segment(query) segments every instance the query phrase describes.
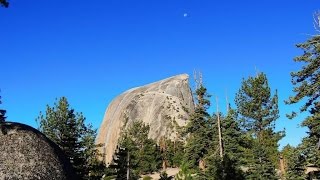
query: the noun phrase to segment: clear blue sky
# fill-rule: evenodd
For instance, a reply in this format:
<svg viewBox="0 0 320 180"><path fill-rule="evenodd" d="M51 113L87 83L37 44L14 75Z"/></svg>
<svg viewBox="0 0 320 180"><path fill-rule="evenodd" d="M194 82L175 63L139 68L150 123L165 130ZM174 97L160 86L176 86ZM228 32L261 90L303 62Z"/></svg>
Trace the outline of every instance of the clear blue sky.
<svg viewBox="0 0 320 180"><path fill-rule="evenodd" d="M312 13L320 7L319 0L277 0L259 1L255 0L235 1L189 0L109 0L83 1L76 0L34 1L26 1L10 0L11 5L8 9L0 8L0 75L1 79L0 84L3 107L7 110L8 120L21 122L37 128L35 120L40 111L44 111L47 104L52 105L57 97L66 96L74 109L83 112L89 122L98 128L103 118L106 107L114 97L128 89L181 73L192 74L194 69L202 71L209 93L220 96L220 106L225 107L225 92L228 92L229 100L233 99L240 86L242 78L256 73L256 69L267 74L272 90L278 89L280 98L279 103L281 116L276 124L278 130L286 128L287 136L280 142L282 146L288 143L296 146L305 134L306 129L298 127L304 115L289 121L284 115L296 106L287 106L282 102L291 94L290 72L299 69L300 65L293 62L293 58L303 52L295 48L295 44L305 40L314 33Z"/></svg>

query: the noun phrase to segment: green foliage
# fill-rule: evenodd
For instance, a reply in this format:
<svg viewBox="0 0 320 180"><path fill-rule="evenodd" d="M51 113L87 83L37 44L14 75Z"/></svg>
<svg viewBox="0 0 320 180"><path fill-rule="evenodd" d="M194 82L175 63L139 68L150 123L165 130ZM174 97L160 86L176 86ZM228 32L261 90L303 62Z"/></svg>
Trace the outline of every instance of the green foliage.
<svg viewBox="0 0 320 180"><path fill-rule="evenodd" d="M184 151L184 146L183 148L184 143L180 141L176 141L172 143L169 147L169 153L170 151L172 155L169 159L169 162L172 168L173 167L178 167L182 164Z"/></svg>
<svg viewBox="0 0 320 180"><path fill-rule="evenodd" d="M302 49L304 53L302 55L295 58L293 61L303 63L302 69L296 72L291 72L292 82L294 86L293 91L295 93L294 96L289 97L289 100L285 102L289 104L294 104L304 100L305 99L306 101L300 109L300 113L305 111L310 110L311 114L315 113L315 109L320 99L320 78L319 80L320 74L320 36L317 35L303 43L297 45L298 48ZM296 115L295 111L292 115Z"/></svg>
<svg viewBox="0 0 320 180"><path fill-rule="evenodd" d="M310 166L320 167L320 152L315 145L317 138L313 138L307 137L302 140L302 143L299 144L299 146L295 148L290 146L286 146L283 150L283 154L285 158L287 163L286 176L289 179L305 179L306 177L305 171L307 166L312 165Z"/></svg>
<svg viewBox="0 0 320 180"><path fill-rule="evenodd" d="M301 166L314 165L320 168L320 87L320 55L320 38L319 34L314 36L313 36L305 42L297 45L297 47L303 50L303 54L295 58L294 61L297 62L302 63L302 68L298 71L291 73L293 88L294 95L290 97L286 102L288 104L293 104L301 102L304 104L300 108L300 113L302 112L309 111L310 115L302 122L302 126L307 127L308 129L308 136L302 140L302 143L296 148L292 152L293 155L290 159L288 169L288 177L296 177L303 178L301 170ZM291 112L293 113L287 117L291 118L295 117L299 113L295 112Z"/></svg>
<svg viewBox="0 0 320 180"><path fill-rule="evenodd" d="M301 154L301 149L292 147L293 146L288 145L283 148L282 153L285 164L286 170L285 168L286 174L284 174L285 178L290 179L302 180L306 178L305 175L305 169L306 161L305 157Z"/></svg>
<svg viewBox="0 0 320 180"><path fill-rule="evenodd" d="M152 180L153 178L149 176L145 176L144 175L143 180Z"/></svg>
<svg viewBox="0 0 320 180"><path fill-rule="evenodd" d="M238 180L242 180L245 178L244 177L241 170L236 166L237 162L235 160L231 160L228 155L223 155L225 156L221 159L220 157L216 156L209 157L207 160L208 165L205 171L201 177L199 177L200 179L217 180L231 180L229 179Z"/></svg>
<svg viewBox="0 0 320 180"><path fill-rule="evenodd" d="M251 150L249 151L252 153L252 157L247 159L247 164L248 170L245 175L246 175L246 179L266 179L270 180L274 179L274 180L278 179L278 178L275 171L275 167L267 151L269 147L267 147L255 140Z"/></svg>
<svg viewBox="0 0 320 180"><path fill-rule="evenodd" d="M243 119L243 125L248 131L252 133L260 140L262 140L262 131L269 128L274 129L275 120L279 118L278 101L277 90L272 98L271 96L271 92L266 75L264 73L260 73L255 77L250 77L246 80L243 80L241 87L236 96L236 100L235 101L239 112Z"/></svg>
<svg viewBox="0 0 320 180"><path fill-rule="evenodd" d="M313 114L308 117L302 122L302 126L308 127L308 136L304 138L303 139L301 143L298 147L299 151L300 149L300 153L305 159L306 166L307 165L314 165L318 167L320 167L320 102L316 104L314 108L314 114Z"/></svg>
<svg viewBox="0 0 320 180"><path fill-rule="evenodd" d="M127 179L127 174L129 171L129 177L131 177L133 179L138 179L136 172L132 169L136 169L137 166L134 162L133 164L134 160L133 158L136 158L128 151L129 150L124 148L118 147L116 153L115 153L113 161L109 168L115 170L114 173L116 177L116 179Z"/></svg>
<svg viewBox="0 0 320 180"><path fill-rule="evenodd" d="M217 123L218 119L217 115L212 115L213 127L213 132L214 136L212 140L214 144L208 154L205 160L206 167L205 171L198 175L200 179L243 179L242 173L240 169L241 160L243 159L244 139L244 135L241 131L239 125L236 111L230 108L226 117L224 117L220 114L222 138L224 150L224 155L221 159L219 155L218 128Z"/></svg>
<svg viewBox="0 0 320 180"><path fill-rule="evenodd" d="M75 170L80 179L96 179L102 176L103 171L103 167L101 162L96 159L99 155L97 149L97 145L95 145L96 130L93 129L91 125L85 125L85 117L80 113L76 113L70 106L66 98L62 96L57 103L56 101L53 107L48 106L44 115L41 111L37 120L40 124L40 131L57 144L64 152L69 159Z"/></svg>
<svg viewBox="0 0 320 180"><path fill-rule="evenodd" d="M6 114L6 110L2 109L0 109L0 123L5 121L6 117L5 114ZM1 97L0 95L0 106L2 104Z"/></svg>
<svg viewBox="0 0 320 180"><path fill-rule="evenodd" d="M139 157L140 159L138 168L140 173L142 174L151 173L158 170L160 168L161 162L160 150L155 141L151 139L147 139L144 144L144 145L140 151Z"/></svg>
<svg viewBox="0 0 320 180"><path fill-rule="evenodd" d="M194 178L192 176L190 171L186 165L187 164L182 164L180 168L180 170L176 176L175 179L178 180L193 180Z"/></svg>
<svg viewBox="0 0 320 180"><path fill-rule="evenodd" d="M6 8L10 7L9 6L9 2L6 0L0 0L0 6L2 6Z"/></svg>
<svg viewBox="0 0 320 180"><path fill-rule="evenodd" d="M102 174L104 174L102 179L105 180L112 180L116 179L116 175L117 176L114 168L112 168L109 166L110 167L106 167L104 170L104 173Z"/></svg>
<svg viewBox="0 0 320 180"><path fill-rule="evenodd" d="M224 154L228 156L225 158L227 158L235 162L238 166L242 156L245 147L247 147L246 142L244 135L243 131L242 133L241 131L239 123L238 116L237 112L233 109L230 108L226 117L221 117L222 121L221 122L221 127L223 143L224 150ZM218 136L217 132L215 137L219 137Z"/></svg>
<svg viewBox="0 0 320 180"><path fill-rule="evenodd" d="M162 161L167 164L166 165L166 166L171 167L179 167L182 162L184 152L183 142L179 141L173 141L169 139L163 138L161 138L159 142L161 157Z"/></svg>
<svg viewBox="0 0 320 180"><path fill-rule="evenodd" d="M130 179L136 179L142 174L151 173L158 170L161 164L160 151L157 145L154 140L148 138L149 126L140 121L135 121L128 129L123 131L119 140L119 144L113 162L109 167L115 169L116 174L118 179L122 179L126 176L128 170L130 174Z"/></svg>
<svg viewBox="0 0 320 180"><path fill-rule="evenodd" d="M251 139L250 142L252 143L249 148L244 150L245 162L245 166L249 168L247 179L259 179L263 178L272 179L277 179L275 169L278 163L279 154L277 149L278 147L278 141L284 136L284 132L274 132L275 121L277 120L279 116L277 90L273 96L271 96L271 92L266 75L263 72L254 77L250 77L246 80L243 80L241 87L236 96L236 103L238 111L241 116L242 128L248 134L247 139Z"/></svg>
<svg viewBox="0 0 320 180"><path fill-rule="evenodd" d="M210 106L210 102L208 98L211 97L207 93L207 89L201 85L196 91L196 102L197 102L194 113L190 114L190 120L186 127L186 131L189 135L185 148L185 152L183 160L187 168L192 169L198 169L199 164L204 158L210 149L212 144L213 134L210 116L207 112L208 107Z"/></svg>
<svg viewBox="0 0 320 180"><path fill-rule="evenodd" d="M196 102L197 102L194 113L192 115L191 113L190 121L187 126L186 129L187 133L194 133L192 134L200 133L207 124L208 120L208 119L210 116L207 111L210 105L210 102L208 98L211 96L207 94L207 89L203 86L200 87L200 88L196 90Z"/></svg>

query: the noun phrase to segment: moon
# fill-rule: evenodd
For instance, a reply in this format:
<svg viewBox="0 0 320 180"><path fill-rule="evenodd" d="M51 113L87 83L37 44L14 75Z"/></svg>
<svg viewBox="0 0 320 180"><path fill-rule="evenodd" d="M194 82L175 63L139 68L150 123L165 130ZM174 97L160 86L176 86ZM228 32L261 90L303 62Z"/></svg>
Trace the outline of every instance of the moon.
<svg viewBox="0 0 320 180"><path fill-rule="evenodd" d="M188 17L188 13L184 13L183 16L184 17Z"/></svg>

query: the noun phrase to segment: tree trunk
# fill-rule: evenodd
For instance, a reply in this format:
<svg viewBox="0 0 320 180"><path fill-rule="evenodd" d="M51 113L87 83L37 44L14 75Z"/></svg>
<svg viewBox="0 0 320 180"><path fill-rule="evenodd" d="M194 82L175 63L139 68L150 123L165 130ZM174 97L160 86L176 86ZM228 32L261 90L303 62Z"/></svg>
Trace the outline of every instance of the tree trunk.
<svg viewBox="0 0 320 180"><path fill-rule="evenodd" d="M220 157L223 158L223 148L222 141L221 126L220 118L219 109L218 102L218 98L216 95L217 110L217 117L218 123L217 121L218 125L218 129L219 139L219 143Z"/></svg>

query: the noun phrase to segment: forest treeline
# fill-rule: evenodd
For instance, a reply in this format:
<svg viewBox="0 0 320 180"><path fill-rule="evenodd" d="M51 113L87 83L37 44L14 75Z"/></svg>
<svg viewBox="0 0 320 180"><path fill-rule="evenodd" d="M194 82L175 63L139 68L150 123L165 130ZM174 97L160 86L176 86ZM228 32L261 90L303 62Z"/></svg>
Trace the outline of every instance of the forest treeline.
<svg viewBox="0 0 320 180"><path fill-rule="evenodd" d="M178 131L178 138L173 140L168 137L161 137L159 142L148 138L149 126L137 120L126 129L122 130L113 162L106 167L99 156L102 156L97 149L100 145L95 144L96 130L90 124L86 124L84 115L75 111L69 104L67 98L63 97L57 100L53 106L47 106L45 112L40 112L37 122L39 123L39 130L56 143L66 154L77 173L79 179L136 179L145 174L163 170L168 167L177 167L181 169L175 179L205 179L222 180L233 179L237 180L246 179L305 179L307 175L305 171L308 166L320 167L320 34L312 36L305 42L296 46L302 50L302 54L293 60L302 65L299 71L291 72L293 95L286 100L286 104L302 104L300 109L288 114L288 118L293 118L303 112L309 114L300 125L308 129L307 135L297 147L286 145L280 153L278 146L279 140L285 136L285 131L275 131L275 123L279 119L278 98L277 90L273 89L269 86L267 75L262 72L243 79L235 98L235 108L229 105L227 113L223 114L218 110L213 114L208 114L208 109L212 104L208 91L205 84L199 83L194 93L195 105L194 111L190 113L189 123ZM7 118L5 109L0 109L0 122L4 122ZM161 179L172 179L165 172L161 174ZM283 163L281 168L279 161L281 157Z"/></svg>

